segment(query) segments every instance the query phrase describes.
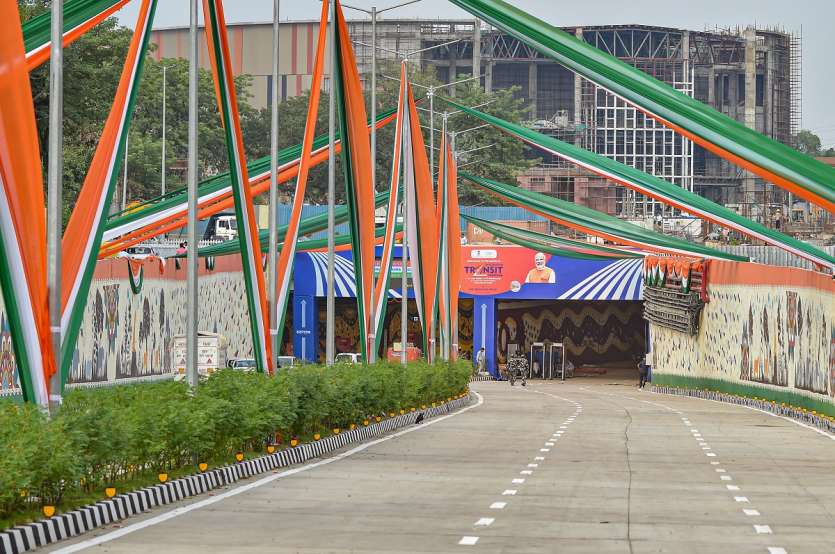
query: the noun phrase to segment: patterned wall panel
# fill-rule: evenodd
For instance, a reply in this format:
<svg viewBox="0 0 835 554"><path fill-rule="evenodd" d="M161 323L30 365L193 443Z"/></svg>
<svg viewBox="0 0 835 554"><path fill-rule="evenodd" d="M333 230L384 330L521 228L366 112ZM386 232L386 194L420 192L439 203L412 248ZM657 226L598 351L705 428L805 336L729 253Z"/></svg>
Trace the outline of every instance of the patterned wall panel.
<svg viewBox="0 0 835 554"><path fill-rule="evenodd" d="M782 389L792 389L835 398L835 286L825 278L819 280L813 272L799 269L737 264L739 271L733 272L733 262L721 262L710 265L708 281L708 302L704 308L699 333L692 337L672 330L652 325L651 330L654 358L653 373L754 383ZM717 266L721 266L721 272L713 279ZM760 275L752 275L750 269L755 269Z"/></svg>

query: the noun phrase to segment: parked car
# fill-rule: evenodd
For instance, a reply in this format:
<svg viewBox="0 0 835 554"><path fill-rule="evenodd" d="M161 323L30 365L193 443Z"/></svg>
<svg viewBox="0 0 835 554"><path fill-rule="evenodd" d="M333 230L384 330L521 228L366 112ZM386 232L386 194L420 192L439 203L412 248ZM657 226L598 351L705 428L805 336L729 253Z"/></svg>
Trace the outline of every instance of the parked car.
<svg viewBox="0 0 835 554"><path fill-rule="evenodd" d="M130 258L136 260L143 260L150 257L159 255L153 248L145 246L134 246L128 248L125 250L118 253L116 257L123 258Z"/></svg>
<svg viewBox="0 0 835 554"><path fill-rule="evenodd" d="M361 363L361 354L357 353L338 353L335 358L335 363L343 363L356 364Z"/></svg>
<svg viewBox="0 0 835 554"><path fill-rule="evenodd" d="M299 365L299 361L293 356L278 356L278 368L286 368L293 367Z"/></svg>
<svg viewBox="0 0 835 554"><path fill-rule="evenodd" d="M251 372L256 370L256 363L254 359L250 358L234 358L229 360L228 364L227 364L229 368L242 371Z"/></svg>

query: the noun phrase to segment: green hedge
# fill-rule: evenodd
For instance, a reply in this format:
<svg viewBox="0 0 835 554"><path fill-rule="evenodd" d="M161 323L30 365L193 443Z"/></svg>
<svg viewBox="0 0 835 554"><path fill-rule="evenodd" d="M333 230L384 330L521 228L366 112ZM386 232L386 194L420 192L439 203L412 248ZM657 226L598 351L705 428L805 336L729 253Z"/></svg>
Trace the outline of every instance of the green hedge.
<svg viewBox="0 0 835 554"><path fill-rule="evenodd" d="M422 404L443 401L466 390L471 369L466 363L431 365L415 361L404 368L398 364L380 363L372 365L303 366L281 371L277 378L223 369L202 382L194 395L183 382L148 383L92 389L77 389L68 393L57 417L50 419L35 407L8 402L0 404L0 523L7 525L35 514L41 505L50 504L66 510L101 497L105 486L115 486L121 491L155 482L158 473L184 474L196 471L196 463L223 464L233 461L235 452L260 451L278 435L285 444L291 438L308 439L315 433L330 433L332 428L348 428L374 416L416 408Z"/></svg>

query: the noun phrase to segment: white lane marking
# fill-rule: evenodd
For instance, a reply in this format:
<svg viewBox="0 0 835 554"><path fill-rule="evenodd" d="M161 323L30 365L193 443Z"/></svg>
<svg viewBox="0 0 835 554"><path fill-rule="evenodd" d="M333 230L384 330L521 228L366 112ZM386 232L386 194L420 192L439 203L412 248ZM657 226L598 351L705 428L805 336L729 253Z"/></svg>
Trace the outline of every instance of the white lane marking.
<svg viewBox="0 0 835 554"><path fill-rule="evenodd" d="M731 481L732 479L732 477L728 475L721 475L720 478L721 480L726 481Z"/></svg>
<svg viewBox="0 0 835 554"><path fill-rule="evenodd" d="M755 509L743 509L744 514L747 516L759 516L761 515L759 511Z"/></svg>
<svg viewBox="0 0 835 554"><path fill-rule="evenodd" d="M525 480L524 478L516 478L512 480L513 485L514 484L522 484L526 481Z"/></svg>
<svg viewBox="0 0 835 554"><path fill-rule="evenodd" d="M726 485L727 490L732 491L739 491L740 489L738 486L734 485Z"/></svg>
<svg viewBox="0 0 835 554"><path fill-rule="evenodd" d="M692 423L688 421L687 421L683 423L687 426L692 426Z"/></svg>
<svg viewBox="0 0 835 554"><path fill-rule="evenodd" d="M690 429L691 433L696 434L700 433L699 430L695 429Z"/></svg>
<svg viewBox="0 0 835 554"><path fill-rule="evenodd" d="M717 468L716 467L715 472L720 473L726 473L726 470L722 468Z"/></svg>
<svg viewBox="0 0 835 554"><path fill-rule="evenodd" d="M551 447L555 446L555 443L553 442L547 442L546 441L545 446Z"/></svg>
<svg viewBox="0 0 835 554"><path fill-rule="evenodd" d="M542 448L541 447L540 452L550 452L550 449L548 448Z"/></svg>
<svg viewBox="0 0 835 554"><path fill-rule="evenodd" d="M567 426L566 425L562 425L558 428L563 430L567 429Z"/></svg>
<svg viewBox="0 0 835 554"><path fill-rule="evenodd" d="M479 538L480 537L474 536L465 536L461 538L461 540L457 543L460 545L466 545L470 546L474 545L478 542Z"/></svg>
<svg viewBox="0 0 835 554"><path fill-rule="evenodd" d="M711 461L710 464L713 465L718 465L721 463L717 461Z"/></svg>
<svg viewBox="0 0 835 554"><path fill-rule="evenodd" d="M494 518L489 518L483 517L474 523L474 526L488 526L492 524L495 520Z"/></svg>
<svg viewBox="0 0 835 554"><path fill-rule="evenodd" d="M757 534L772 534L772 531L769 525L755 525L753 526Z"/></svg>
<svg viewBox="0 0 835 554"><path fill-rule="evenodd" d="M531 470L523 470L519 472L521 473L519 474L524 475L532 475L533 473L533 471Z"/></svg>
<svg viewBox="0 0 835 554"><path fill-rule="evenodd" d="M716 453L712 452L706 452L706 456L711 457L715 457L716 455Z"/></svg>
<svg viewBox="0 0 835 554"><path fill-rule="evenodd" d="M509 496L511 496L516 495L517 491L516 489L507 489L503 491L502 495Z"/></svg>
<svg viewBox="0 0 835 554"><path fill-rule="evenodd" d="M741 503L748 503L749 501L747 497L743 496L735 496L734 499L736 502Z"/></svg>
<svg viewBox="0 0 835 554"><path fill-rule="evenodd" d="M532 468L536 468L540 465L539 464L533 463L529 463L527 466L527 467Z"/></svg>
<svg viewBox="0 0 835 554"><path fill-rule="evenodd" d="M534 459L537 461L544 461L545 459L544 457L540 456L536 456Z"/></svg>
<svg viewBox="0 0 835 554"><path fill-rule="evenodd" d="M704 446L702 446L702 450L707 451L711 450L711 447L710 447L706 445Z"/></svg>
<svg viewBox="0 0 835 554"><path fill-rule="evenodd" d="M768 547L768 550L769 554L788 554L786 550L787 549L785 549L781 547Z"/></svg>
<svg viewBox="0 0 835 554"><path fill-rule="evenodd" d="M495 502L490 505L490 509L494 509L499 510L506 508L507 502Z"/></svg>
<svg viewBox="0 0 835 554"><path fill-rule="evenodd" d="M400 431L360 445L352 449L323 460L310 464L273 474L253 482L191 504L179 507L142 521L137 522L109 533L56 550L54 554L70 554L117 539L121 537L216 503L226 499L265 485L274 481L338 461L356 454L376 445L425 428L483 405L484 399L479 393L472 391L478 399L476 404L464 408L451 414L427 420L421 425L409 427Z"/></svg>
<svg viewBox="0 0 835 554"><path fill-rule="evenodd" d="M707 401L721 404L727 406L734 406L762 413L769 416L784 420L788 422L802 427L815 432L831 440L835 441L835 435L785 416L781 416L755 407L742 405L737 405L717 400L688 396L683 397L686 398ZM663 393L651 392L650 394L665 394Z"/></svg>

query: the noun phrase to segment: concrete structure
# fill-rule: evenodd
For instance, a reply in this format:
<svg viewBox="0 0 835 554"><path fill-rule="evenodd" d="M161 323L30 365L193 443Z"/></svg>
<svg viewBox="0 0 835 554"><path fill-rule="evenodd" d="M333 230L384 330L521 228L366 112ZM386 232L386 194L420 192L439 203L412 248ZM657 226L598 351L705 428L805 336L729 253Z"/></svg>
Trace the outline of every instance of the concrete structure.
<svg viewBox="0 0 835 554"><path fill-rule="evenodd" d="M636 379L609 375L557 383L529 382L525 389L502 383L474 383L472 388L484 398L482 404L447 418L435 418L374 442L303 466L250 479L191 502L162 508L96 534L74 538L56 547L95 547L111 553L296 552L487 552L553 553L732 552L736 553L831 552L835 541L832 508L835 498L835 475L831 470L832 440L790 421L738 406L635 391Z"/></svg>
<svg viewBox="0 0 835 554"><path fill-rule="evenodd" d="M419 62L434 67L440 80L447 83L480 68L486 90L517 87L517 95L529 103L533 128L644 170L723 204L737 204L742 214L769 224L789 213L789 195L711 154L651 120L610 93L581 78L516 39L472 20L382 19L378 24L378 43L386 49L404 51L416 50L457 39L456 43L426 52ZM644 71L770 137L789 145L799 129L801 109L801 38L779 30L745 29L698 31L640 25L566 27L564 30ZM642 217L659 213L674 215L671 209L548 157L541 164L519 179L522 185L625 217ZM245 23L229 25L234 73L252 75L254 104L265 108L272 85L270 23ZM318 21L301 21L282 24L280 97L285 98L302 94L310 85ZM159 29L153 33L157 59L185 55L186 28ZM349 21L351 37L367 44L371 39L370 20ZM355 44L360 73L370 71L370 47Z"/></svg>

